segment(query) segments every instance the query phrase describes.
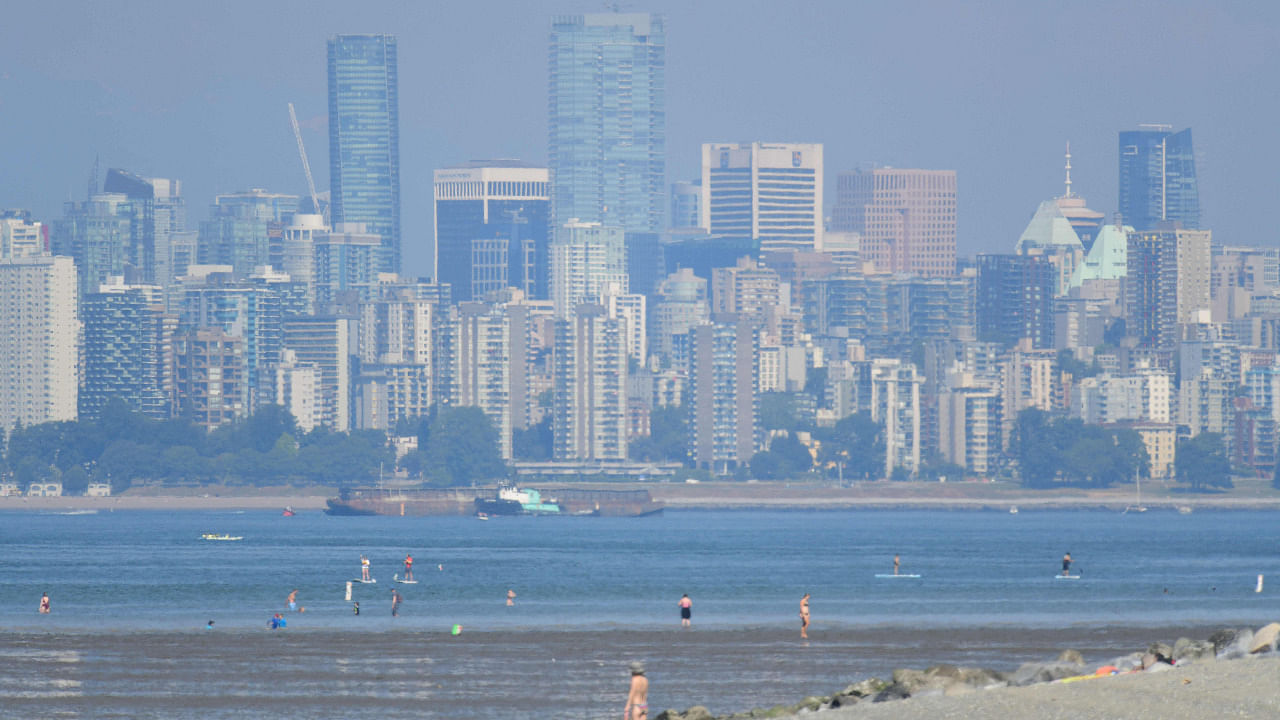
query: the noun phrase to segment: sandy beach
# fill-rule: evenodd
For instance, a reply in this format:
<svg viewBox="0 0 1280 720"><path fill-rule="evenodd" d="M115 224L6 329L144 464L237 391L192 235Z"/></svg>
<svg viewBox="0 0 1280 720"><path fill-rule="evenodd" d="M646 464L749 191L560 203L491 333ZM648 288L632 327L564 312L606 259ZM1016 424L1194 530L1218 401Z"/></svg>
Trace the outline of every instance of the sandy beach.
<svg viewBox="0 0 1280 720"><path fill-rule="evenodd" d="M1207 718L1280 718L1280 657L1272 656L1202 662L1160 671L1105 677L1074 683L1050 683L1018 688L1004 687L957 696L914 697L888 703L867 703L820 713L818 717L833 720L871 720L892 718L896 720L941 720L981 718L988 720L1075 720L1088 719L1125 720L1129 719L1196 720Z"/></svg>

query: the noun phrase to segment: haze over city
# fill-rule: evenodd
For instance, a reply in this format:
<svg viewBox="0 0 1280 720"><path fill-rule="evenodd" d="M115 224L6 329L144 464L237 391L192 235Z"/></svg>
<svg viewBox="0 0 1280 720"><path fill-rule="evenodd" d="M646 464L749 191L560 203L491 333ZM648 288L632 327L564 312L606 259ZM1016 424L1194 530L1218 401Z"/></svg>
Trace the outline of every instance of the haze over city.
<svg viewBox="0 0 1280 720"><path fill-rule="evenodd" d="M1280 146L1267 141L1280 108L1270 83L1280 65L1280 9L1270 3L872 3L662 2L623 5L623 12L654 12L667 16L667 181L697 178L701 142L775 141L824 143L829 209L837 173L869 164L954 169L958 178L958 253L1009 252L1039 202L1062 192L1064 143L1072 142L1074 190L1108 217L1116 210L1117 132L1153 122L1195 128L1203 225L1222 243L1273 243L1271 208L1280 193ZM64 200L82 200L93 159L150 176L181 179L192 228L205 216L214 195L254 188L306 195L285 103L295 103L318 186L328 187L325 42L334 33L394 32L399 40L404 272L429 276L432 170L475 159L510 157L541 165L547 154L547 42L554 14L606 11L600 3L222 3L211 5L141 2L117 3L19 3L5 11L11 32L0 47L0 197L6 207L24 207L43 219L59 217Z"/></svg>

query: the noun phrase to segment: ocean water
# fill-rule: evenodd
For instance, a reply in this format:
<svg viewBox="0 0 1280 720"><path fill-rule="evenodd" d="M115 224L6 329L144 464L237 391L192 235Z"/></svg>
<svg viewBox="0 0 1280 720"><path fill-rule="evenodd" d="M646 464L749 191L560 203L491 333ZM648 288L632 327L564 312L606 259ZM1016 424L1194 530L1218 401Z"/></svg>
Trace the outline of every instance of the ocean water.
<svg viewBox="0 0 1280 720"><path fill-rule="evenodd" d="M953 662L1007 669L1072 646L1098 662L1157 640L1202 636L1217 626L1255 626L1280 617L1280 526L1273 512L1174 513L870 511L814 512L676 512L648 518L431 518L280 516L278 512L136 512L81 514L0 513L0 705L40 717L549 717L592 718L616 715L625 697L627 661L649 662L652 712L702 703L721 713L796 701L890 669ZM271 632L265 624L295 587L305 612L288 614L288 629ZM369 555L376 583L352 588L361 614L345 599L346 581L358 577L360 555ZM807 644L798 638L798 600L810 592L813 620ZM393 584L406 551L414 554L418 585ZM677 602L683 592L693 599L693 629L680 629ZM1069 550L1082 579L1057 580L1061 555ZM891 571L894 553L917 579L874 577ZM405 596L399 618L390 615L391 587ZM239 542L204 542L204 532L244 536ZM51 595L53 613L36 613L41 592ZM518 593L513 607L504 605L508 588ZM1259 573L1270 583L1255 593Z"/></svg>

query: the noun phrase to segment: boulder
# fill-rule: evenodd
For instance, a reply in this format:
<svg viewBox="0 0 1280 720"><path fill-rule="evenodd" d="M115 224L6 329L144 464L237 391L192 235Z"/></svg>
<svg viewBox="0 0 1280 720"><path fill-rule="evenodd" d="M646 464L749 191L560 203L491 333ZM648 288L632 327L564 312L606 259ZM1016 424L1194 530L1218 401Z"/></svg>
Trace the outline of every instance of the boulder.
<svg viewBox="0 0 1280 720"><path fill-rule="evenodd" d="M868 678L850 685L844 690L842 694L860 697L865 697L874 695L885 689L890 684L878 678Z"/></svg>
<svg viewBox="0 0 1280 720"><path fill-rule="evenodd" d="M817 696L809 696L793 707L793 711L798 712L802 710L816 711L826 704L829 699Z"/></svg>
<svg viewBox="0 0 1280 720"><path fill-rule="evenodd" d="M872 701L876 703L904 699L910 696L902 687L895 683L888 686L882 690L873 697Z"/></svg>
<svg viewBox="0 0 1280 720"><path fill-rule="evenodd" d="M1234 629L1223 629L1215 632L1209 636L1208 642L1212 644L1215 655L1220 654L1231 646L1236 640L1238 635L1238 631Z"/></svg>
<svg viewBox="0 0 1280 720"><path fill-rule="evenodd" d="M680 720L714 720L714 717L706 707L702 706L694 706L687 709L682 715Z"/></svg>
<svg viewBox="0 0 1280 720"><path fill-rule="evenodd" d="M828 707L834 709L834 708L849 707L859 702L862 696L850 693L841 693L832 697Z"/></svg>
<svg viewBox="0 0 1280 720"><path fill-rule="evenodd" d="M1259 629L1254 635L1251 643L1249 653L1269 652L1275 649L1277 639L1280 638L1280 623L1273 622Z"/></svg>
<svg viewBox="0 0 1280 720"><path fill-rule="evenodd" d="M1078 665L1062 663L1024 663L1010 677L1008 684L1016 686L1023 686L1062 679L1080 674L1080 669Z"/></svg>
<svg viewBox="0 0 1280 720"><path fill-rule="evenodd" d="M1159 659L1157 655L1149 652L1143 655L1141 662L1141 666L1143 670L1148 670L1159 663Z"/></svg>
<svg viewBox="0 0 1280 720"><path fill-rule="evenodd" d="M1198 641L1183 637L1177 640L1173 647L1173 657L1177 664L1215 659L1216 653L1213 643L1208 641Z"/></svg>
<svg viewBox="0 0 1280 720"><path fill-rule="evenodd" d="M667 709L655 716L654 720L682 720L682 714L673 709Z"/></svg>
<svg viewBox="0 0 1280 720"><path fill-rule="evenodd" d="M1057 658L1057 663L1070 664L1080 666L1084 666L1084 659L1081 653L1073 649L1068 649L1061 652Z"/></svg>
<svg viewBox="0 0 1280 720"><path fill-rule="evenodd" d="M1172 648L1166 644L1161 642L1155 642L1148 646L1147 653L1155 655L1160 662L1172 662L1174 656L1174 652Z"/></svg>
<svg viewBox="0 0 1280 720"><path fill-rule="evenodd" d="M893 680L893 686L900 688L906 697L923 690L931 684L932 679L923 671L911 669L898 669L893 672L892 678Z"/></svg>

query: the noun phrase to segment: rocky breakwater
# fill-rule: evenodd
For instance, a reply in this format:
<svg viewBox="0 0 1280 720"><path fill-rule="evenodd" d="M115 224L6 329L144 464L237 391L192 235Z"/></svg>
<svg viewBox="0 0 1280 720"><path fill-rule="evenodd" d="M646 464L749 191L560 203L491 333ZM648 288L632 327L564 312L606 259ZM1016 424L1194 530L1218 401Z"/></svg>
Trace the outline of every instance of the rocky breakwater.
<svg viewBox="0 0 1280 720"><path fill-rule="evenodd" d="M655 720L750 720L762 718L785 718L850 707L863 703L883 703L914 697L965 695L994 688L1027 686L1045 683L1062 683L1096 679L1114 675L1159 672L1194 663L1225 661L1277 651L1280 640L1280 622L1274 622L1257 629L1222 629L1203 641L1181 637L1171 646L1162 642L1153 643L1143 650L1112 659L1093 669L1076 650L1065 650L1050 662L1024 664L1011 672L950 665L937 665L924 670L900 669L893 671L890 679L870 678L862 680L828 696L812 696L792 705L781 705L725 715L715 715L704 706L693 706L682 712L668 709L655 716Z"/></svg>

